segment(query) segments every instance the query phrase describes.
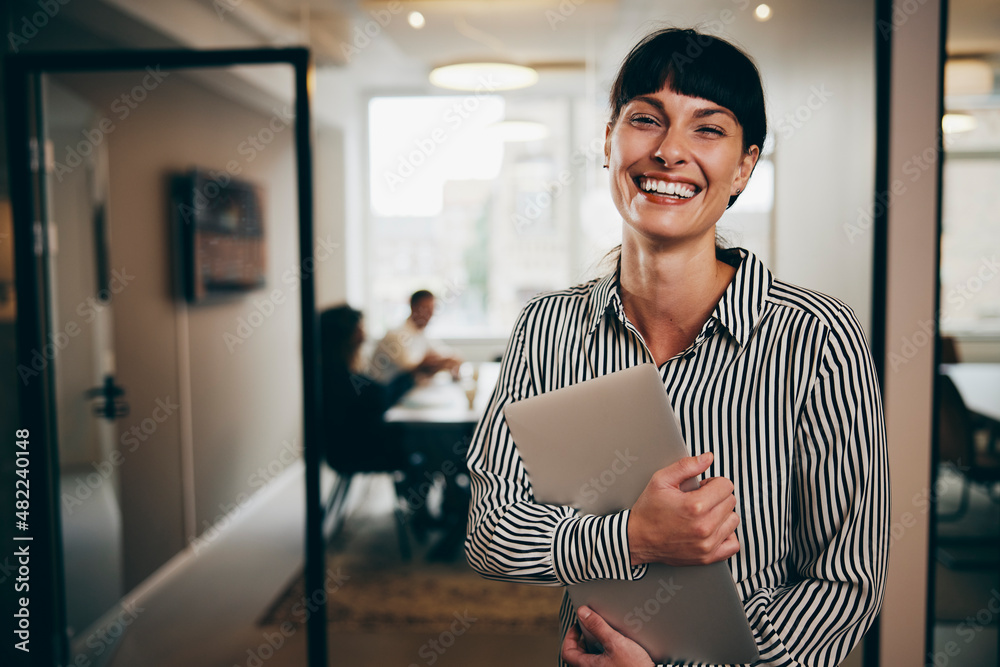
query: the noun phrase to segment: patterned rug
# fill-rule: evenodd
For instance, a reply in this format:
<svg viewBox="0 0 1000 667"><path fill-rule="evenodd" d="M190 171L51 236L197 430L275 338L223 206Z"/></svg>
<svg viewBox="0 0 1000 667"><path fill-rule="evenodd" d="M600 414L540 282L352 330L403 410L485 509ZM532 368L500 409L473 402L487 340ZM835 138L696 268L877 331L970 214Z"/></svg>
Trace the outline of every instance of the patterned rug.
<svg viewBox="0 0 1000 667"><path fill-rule="evenodd" d="M457 619L467 622L468 631L501 634L557 635L559 610L563 589L492 581L483 578L466 564L459 548L453 562L427 562L419 547L410 562L402 562L393 529L361 530L360 534L344 535L331 546L327 555L327 616L333 632L370 633L407 631L432 633L448 627ZM288 621L297 626L305 624L307 603L304 581L301 574L278 598L259 623L274 626Z"/></svg>

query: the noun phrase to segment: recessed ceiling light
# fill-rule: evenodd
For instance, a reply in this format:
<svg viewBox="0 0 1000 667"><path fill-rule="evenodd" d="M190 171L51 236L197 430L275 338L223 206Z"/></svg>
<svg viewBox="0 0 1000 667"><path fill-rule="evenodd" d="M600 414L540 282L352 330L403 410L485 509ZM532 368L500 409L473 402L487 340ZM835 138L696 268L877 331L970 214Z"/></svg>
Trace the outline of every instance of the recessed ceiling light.
<svg viewBox="0 0 1000 667"><path fill-rule="evenodd" d="M977 121L975 117L969 114L961 113L946 113L942 118L942 129L945 134L955 134L970 131L977 127Z"/></svg>
<svg viewBox="0 0 1000 667"><path fill-rule="evenodd" d="M770 6L766 4L760 4L755 8L754 13L754 18L759 21L762 22L769 20L773 14L772 10Z"/></svg>
<svg viewBox="0 0 1000 667"><path fill-rule="evenodd" d="M426 23L425 18L421 12L417 11L411 11L408 16L408 21L409 25L415 29L420 29L424 27Z"/></svg>
<svg viewBox="0 0 1000 667"><path fill-rule="evenodd" d="M463 63L435 68L430 74L430 81L434 86L455 90L491 92L524 88L535 84L538 80L538 73L532 68L508 63L486 62L475 62L473 63Z"/></svg>

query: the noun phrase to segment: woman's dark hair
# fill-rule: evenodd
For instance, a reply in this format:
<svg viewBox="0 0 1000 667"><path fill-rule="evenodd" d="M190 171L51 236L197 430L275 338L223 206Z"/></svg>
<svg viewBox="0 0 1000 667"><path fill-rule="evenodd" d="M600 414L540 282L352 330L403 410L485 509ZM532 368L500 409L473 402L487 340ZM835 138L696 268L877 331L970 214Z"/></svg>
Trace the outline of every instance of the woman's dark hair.
<svg viewBox="0 0 1000 667"><path fill-rule="evenodd" d="M766 133L766 117L763 89L759 73L753 61L740 49L722 39L687 29L667 28L653 32L636 45L622 63L610 92L611 124L616 123L624 106L635 97L657 92L666 86L675 93L709 100L731 111L742 127L744 152L754 145L762 149ZM735 196L730 199L729 206L736 200Z"/></svg>
<svg viewBox="0 0 1000 667"><path fill-rule="evenodd" d="M320 313L320 341L321 357L324 364L341 362L350 366L357 351L357 344L355 340L355 333L362 319L362 312L344 304L328 308Z"/></svg>

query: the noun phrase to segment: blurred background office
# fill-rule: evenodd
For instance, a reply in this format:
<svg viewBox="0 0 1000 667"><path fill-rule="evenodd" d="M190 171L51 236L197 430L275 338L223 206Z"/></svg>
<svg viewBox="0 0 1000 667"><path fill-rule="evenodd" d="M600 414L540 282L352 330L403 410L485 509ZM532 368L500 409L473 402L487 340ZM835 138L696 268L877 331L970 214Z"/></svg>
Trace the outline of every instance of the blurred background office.
<svg viewBox="0 0 1000 667"><path fill-rule="evenodd" d="M905 194L933 190L942 154L935 143L901 158L891 190L876 197L876 48L880 39L920 24L925 3L899 3L887 22L876 22L876 0L759 3L746 0L170 0L12 0L3 6L5 52L309 46L316 64L312 84L316 209L314 261L298 263L291 74L279 67L238 68L193 74L178 71L52 75L44 81L44 123L49 141L34 153L53 187L45 229L52 257L50 316L57 332L75 324L83 332L31 370L16 368L16 307L7 151L0 160L0 362L5 375L0 433L17 429L17 393L27 374L53 371L58 395L70 635L80 638L125 595L170 578L168 566L233 534L232 526L266 490L273 513L244 523L264 526L247 538L272 547L231 589L259 588L258 598L239 597L219 578L213 601L242 610L246 626L204 626L198 640L166 610L167 635L143 640L144 649L186 660L227 632L230 639L202 654L233 662L260 643L258 619L301 566L301 503L301 371L297 277L308 271L317 277L317 309L345 301L363 310L370 340L376 341L408 316L408 296L422 287L435 293L437 309L427 331L471 363L488 362L501 352L518 310L531 295L593 278L621 233L602 164L609 80L632 43L656 26L691 26L732 39L755 58L763 75L770 122L768 140L748 189L721 222L726 242L751 249L782 279L835 295L851 305L872 335L877 217ZM940 329L951 340L952 360L991 368L1000 361L1000 219L1000 6L988 0L948 2L940 275ZM929 460L919 483L943 505L942 542L929 555L928 600L938 583L937 651L953 640L963 650L949 664L996 664L996 616L966 645L961 622L987 606L997 584L996 515L988 476L968 480L969 453L938 477ZM194 169L215 182L230 179L257 187L266 260L258 266L260 283L225 299L200 301L178 296L167 178ZM935 322L920 318L885 347L886 373L904 370L931 346ZM131 413L115 421L93 419L94 393L108 375L126 391ZM988 407L970 405L975 452L987 454L998 438ZM896 506L919 514L920 504L906 495ZM399 654L412 662L425 634ZM94 525L74 524L99 504ZM927 98L934 104L933 69L927 68ZM958 517L955 509L966 491L972 496ZM94 267L104 267L105 282L93 282Z"/></svg>

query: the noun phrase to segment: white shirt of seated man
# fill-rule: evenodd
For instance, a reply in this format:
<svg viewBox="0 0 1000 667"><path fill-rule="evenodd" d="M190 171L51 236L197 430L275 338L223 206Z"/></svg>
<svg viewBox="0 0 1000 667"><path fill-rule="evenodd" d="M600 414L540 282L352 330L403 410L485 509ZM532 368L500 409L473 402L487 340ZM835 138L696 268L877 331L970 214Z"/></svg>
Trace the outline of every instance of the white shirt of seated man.
<svg viewBox="0 0 1000 667"><path fill-rule="evenodd" d="M411 314L401 326L388 332L379 342L370 359L368 373L375 380L385 383L389 382L402 372L413 371L428 360L428 355L441 358L440 368L451 368L450 360L458 361L452 352L444 345L427 337L425 331L434 313L435 307L435 298L431 295L421 297L411 303Z"/></svg>

